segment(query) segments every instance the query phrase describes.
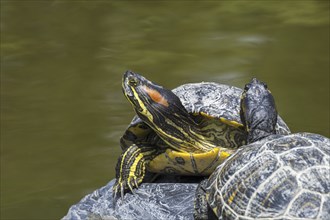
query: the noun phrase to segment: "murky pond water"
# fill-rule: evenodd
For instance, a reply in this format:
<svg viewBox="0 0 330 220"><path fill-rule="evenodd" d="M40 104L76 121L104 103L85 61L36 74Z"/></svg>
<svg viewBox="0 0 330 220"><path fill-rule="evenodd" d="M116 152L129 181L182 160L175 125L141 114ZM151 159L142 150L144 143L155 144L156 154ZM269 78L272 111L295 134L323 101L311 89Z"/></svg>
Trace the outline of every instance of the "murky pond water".
<svg viewBox="0 0 330 220"><path fill-rule="evenodd" d="M315 132L329 137L329 1L289 1L282 3L275 1L224 2L166 1L155 3L148 1L133 2L129 1L79 1L68 3L64 1L1 1L1 26L2 30L1 51L1 219L58 219L65 215L69 207L80 200L84 195L104 185L114 177L114 169L117 158L120 153L119 139L134 114L130 105L121 93L121 74L128 69L141 73L152 80L170 88L189 82L213 81L242 87L254 76L266 81L274 94L279 112L294 132L303 131Z"/></svg>

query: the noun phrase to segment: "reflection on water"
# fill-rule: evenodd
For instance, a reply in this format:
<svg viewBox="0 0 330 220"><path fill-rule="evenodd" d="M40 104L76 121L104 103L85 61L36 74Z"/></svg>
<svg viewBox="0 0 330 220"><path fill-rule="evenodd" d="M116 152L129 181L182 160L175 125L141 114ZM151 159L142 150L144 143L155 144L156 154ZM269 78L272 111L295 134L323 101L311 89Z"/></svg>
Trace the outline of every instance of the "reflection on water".
<svg viewBox="0 0 330 220"><path fill-rule="evenodd" d="M120 151L119 138L134 115L130 106L121 93L121 75L127 68L141 73L152 80L169 88L188 82L214 81L242 87L253 75L268 83L276 99L279 111L293 131L309 131L329 136L329 1L290 1L286 3L253 1L243 5L241 1L225 2L200 2L191 1L154 3L150 2L97 2L87 1L71 3L60 1L19 1L11 2L2 2L1 84L1 219L57 219L63 216L71 204L75 203L84 195L105 184L114 177L114 167Z"/></svg>

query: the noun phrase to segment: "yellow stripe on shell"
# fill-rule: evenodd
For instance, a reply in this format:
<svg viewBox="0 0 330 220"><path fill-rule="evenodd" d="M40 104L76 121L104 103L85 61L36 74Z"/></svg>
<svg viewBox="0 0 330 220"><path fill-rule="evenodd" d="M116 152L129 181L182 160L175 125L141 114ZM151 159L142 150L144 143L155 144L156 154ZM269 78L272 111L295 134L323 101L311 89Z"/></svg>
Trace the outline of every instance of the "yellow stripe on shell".
<svg viewBox="0 0 330 220"><path fill-rule="evenodd" d="M243 124L239 123L236 121L229 120L222 117L218 118L220 119L220 121L231 126L236 127L234 128L244 129L244 128Z"/></svg>
<svg viewBox="0 0 330 220"><path fill-rule="evenodd" d="M219 119L221 122L231 126L236 127L234 128L244 129L244 128L243 124L236 122L238 121L229 120L223 117L219 117ZM204 117L211 119L215 119L218 117L212 116L204 112L200 112L199 114Z"/></svg>
<svg viewBox="0 0 330 220"><path fill-rule="evenodd" d="M230 205L233 201L238 191L238 188L235 189L235 190L231 195L228 200L228 204Z"/></svg>

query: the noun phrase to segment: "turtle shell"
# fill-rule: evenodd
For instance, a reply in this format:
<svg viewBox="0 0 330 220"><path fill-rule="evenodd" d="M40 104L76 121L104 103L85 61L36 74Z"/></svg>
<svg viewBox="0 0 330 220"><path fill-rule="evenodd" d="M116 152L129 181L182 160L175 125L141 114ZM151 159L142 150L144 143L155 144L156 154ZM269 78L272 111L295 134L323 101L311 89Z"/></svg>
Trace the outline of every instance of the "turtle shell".
<svg viewBox="0 0 330 220"><path fill-rule="evenodd" d="M240 107L240 97L242 93L242 89L232 86L209 82L203 82L201 83L192 83L182 85L172 90L180 99L183 105L199 125L205 128L205 135L211 135L209 127L210 123L214 125L215 130L212 134L214 144L219 146L231 148L236 148L245 144L246 134L243 128L239 113ZM137 116L135 116L121 139L121 146L123 151L133 144L150 145L158 146L161 149L169 148L157 135L152 129ZM277 134L289 134L290 130L283 120L279 116L276 128Z"/></svg>
<svg viewBox="0 0 330 220"><path fill-rule="evenodd" d="M330 212L330 143L329 139L320 135L308 133L298 133L284 136L282 135L274 135L249 145L244 146L238 150L222 164L217 169L209 178L206 197L209 205L219 219L253 219L257 218L278 219L328 219Z"/></svg>

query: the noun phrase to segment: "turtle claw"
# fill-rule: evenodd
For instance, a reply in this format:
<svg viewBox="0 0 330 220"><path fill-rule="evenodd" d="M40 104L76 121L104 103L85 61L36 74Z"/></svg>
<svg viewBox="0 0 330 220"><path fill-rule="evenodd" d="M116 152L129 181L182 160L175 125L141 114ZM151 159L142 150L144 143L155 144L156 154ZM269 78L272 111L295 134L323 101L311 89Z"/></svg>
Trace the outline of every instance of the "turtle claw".
<svg viewBox="0 0 330 220"><path fill-rule="evenodd" d="M138 186L139 186L137 181L135 177L134 179L134 183L136 188L138 188Z"/></svg>
<svg viewBox="0 0 330 220"><path fill-rule="evenodd" d="M121 196L122 201L124 198L124 186L122 183L120 188Z"/></svg>
<svg viewBox="0 0 330 220"><path fill-rule="evenodd" d="M131 181L126 182L129 184L127 184L129 189L132 193L134 193L133 188L134 187L134 188L138 186L134 186L135 185L131 183L134 183Z"/></svg>
<svg viewBox="0 0 330 220"><path fill-rule="evenodd" d="M118 183L116 180L116 182L112 189L113 191L113 198L117 199L117 196L121 183Z"/></svg>
<svg viewBox="0 0 330 220"><path fill-rule="evenodd" d="M116 201L118 199L120 194L121 188L122 183L120 183L119 184L118 179L114 185L113 184L112 193L113 197Z"/></svg>
<svg viewBox="0 0 330 220"><path fill-rule="evenodd" d="M120 181L117 180L117 181L113 187L113 197L117 199L119 197L123 200L125 192L132 192L134 195L136 190L139 186L139 182L140 184L142 182L142 178L140 178L133 176L135 177L130 177L124 180Z"/></svg>

